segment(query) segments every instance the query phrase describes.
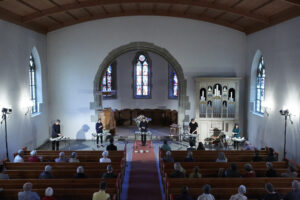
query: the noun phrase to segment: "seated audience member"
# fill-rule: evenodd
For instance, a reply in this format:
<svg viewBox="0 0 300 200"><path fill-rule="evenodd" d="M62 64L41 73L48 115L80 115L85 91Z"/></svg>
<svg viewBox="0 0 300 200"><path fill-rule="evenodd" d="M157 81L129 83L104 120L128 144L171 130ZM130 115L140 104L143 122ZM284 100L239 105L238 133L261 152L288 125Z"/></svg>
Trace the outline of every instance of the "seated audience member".
<svg viewBox="0 0 300 200"><path fill-rule="evenodd" d="M108 157L108 153L109 155L108 151L104 151L102 154L102 158L100 158L99 162L102 163L111 163L111 159L109 158Z"/></svg>
<svg viewBox="0 0 300 200"><path fill-rule="evenodd" d="M275 191L275 190L272 184L270 183L266 183L265 185L265 189L267 193L263 199L266 200L281 200L282 198L280 194L276 192Z"/></svg>
<svg viewBox="0 0 300 200"><path fill-rule="evenodd" d="M245 177L256 177L256 174L254 170L253 169L252 165L250 163L246 163L244 167L245 167L246 172Z"/></svg>
<svg viewBox="0 0 300 200"><path fill-rule="evenodd" d="M174 171L170 174L170 178L184 178L185 176L185 171L180 164L181 163L176 162L175 164L174 162Z"/></svg>
<svg viewBox="0 0 300 200"><path fill-rule="evenodd" d="M253 158L252 159L253 162L260 162L264 161L263 158L258 154L260 153L259 150L255 149L255 154Z"/></svg>
<svg viewBox="0 0 300 200"><path fill-rule="evenodd" d="M273 148L269 148L268 150L268 154L266 158L266 161L269 162L277 161L277 159L274 153L274 149Z"/></svg>
<svg viewBox="0 0 300 200"><path fill-rule="evenodd" d="M247 197L245 195L246 191L246 187L244 185L240 185L238 189L238 193L236 194L231 196L230 199L231 200L247 200Z"/></svg>
<svg viewBox="0 0 300 200"><path fill-rule="evenodd" d="M267 162L266 165L267 169L268 169L265 176L268 177L277 177L277 172L274 170L273 165L271 162Z"/></svg>
<svg viewBox="0 0 300 200"><path fill-rule="evenodd" d="M298 177L298 174L296 170L293 166L289 166L288 168L288 172L286 173L282 173L281 176L284 177Z"/></svg>
<svg viewBox="0 0 300 200"><path fill-rule="evenodd" d="M107 193L106 192L106 184L105 182L101 182L100 185L100 189L99 191L94 193L93 196L92 200L108 200L110 199L110 195Z"/></svg>
<svg viewBox="0 0 300 200"><path fill-rule="evenodd" d="M4 180L9 179L9 175L4 173L4 166L1 162L0 164L0 180Z"/></svg>
<svg viewBox="0 0 300 200"><path fill-rule="evenodd" d="M117 175L113 173L113 169L111 165L107 165L107 172L102 175L102 178L105 178L103 179L108 178L117 178Z"/></svg>
<svg viewBox="0 0 300 200"><path fill-rule="evenodd" d="M65 157L65 153L64 152L60 152L59 155L59 157L55 159L55 162L59 162L57 163L62 162L67 162L67 158Z"/></svg>
<svg viewBox="0 0 300 200"><path fill-rule="evenodd" d="M40 174L39 178L42 179L53 179L54 178L52 174L52 167L50 165L46 165L43 172Z"/></svg>
<svg viewBox="0 0 300 200"><path fill-rule="evenodd" d="M57 200L53 197L54 193L53 188L51 187L47 187L45 190L45 198L44 196L42 200Z"/></svg>
<svg viewBox="0 0 300 200"><path fill-rule="evenodd" d="M40 199L39 195L35 192L30 191L32 190L32 183L28 182L26 182L23 186L23 190L24 190L23 192L19 192L18 195L18 200L40 200Z"/></svg>
<svg viewBox="0 0 300 200"><path fill-rule="evenodd" d="M198 196L197 200L215 200L214 196L210 193L211 189L211 186L207 184L205 184L202 189L203 193L204 194L202 194L199 196Z"/></svg>
<svg viewBox="0 0 300 200"><path fill-rule="evenodd" d="M253 145L248 141L246 141L244 146L243 150L254 150L255 149Z"/></svg>
<svg viewBox="0 0 300 200"><path fill-rule="evenodd" d="M219 152L218 155L218 159L217 157L216 162L227 162L227 159L224 153L225 152Z"/></svg>
<svg viewBox="0 0 300 200"><path fill-rule="evenodd" d="M198 150L205 150L204 144L201 142L199 142L197 149Z"/></svg>
<svg viewBox="0 0 300 200"><path fill-rule="evenodd" d="M164 140L164 144L161 146L161 150L166 152L167 151L171 151L171 147L168 145L167 140Z"/></svg>
<svg viewBox="0 0 300 200"><path fill-rule="evenodd" d="M231 163L230 168L230 169L225 171L225 176L228 177L241 177L241 176L236 163Z"/></svg>
<svg viewBox="0 0 300 200"><path fill-rule="evenodd" d="M87 178L86 173L85 175L83 166L78 166L76 170L76 174L74 178L80 178L78 179L83 178Z"/></svg>
<svg viewBox="0 0 300 200"><path fill-rule="evenodd" d="M24 154L24 151L20 149L19 151L18 149L18 152L13 161L15 163L25 162L24 161L24 159L22 158Z"/></svg>
<svg viewBox="0 0 300 200"><path fill-rule="evenodd" d="M283 199L286 200L299 200L300 198L300 182L296 180L295 179L292 183L292 192L287 193L284 197Z"/></svg>
<svg viewBox="0 0 300 200"><path fill-rule="evenodd" d="M118 146L114 145L114 140L112 136L110 139L110 143L106 148L107 151L117 151L117 147Z"/></svg>
<svg viewBox="0 0 300 200"><path fill-rule="evenodd" d="M72 152L72 153L68 161L70 163L76 163L80 162L77 158L77 153L76 152Z"/></svg>
<svg viewBox="0 0 300 200"><path fill-rule="evenodd" d="M182 188L180 196L177 197L176 200L193 200L193 199L189 194L189 190L187 186L183 186L183 188Z"/></svg>
<svg viewBox="0 0 300 200"><path fill-rule="evenodd" d="M37 156L37 151L36 150L32 150L30 153L30 157L28 158L28 162L41 162L40 158Z"/></svg>
<svg viewBox="0 0 300 200"><path fill-rule="evenodd" d="M174 160L172 156L171 155L171 151L167 151L165 157L163 158L164 162L170 163L174 162Z"/></svg>
<svg viewBox="0 0 300 200"><path fill-rule="evenodd" d="M187 155L184 160L184 162L194 162L193 153L192 151L188 151L187 154Z"/></svg>
<svg viewBox="0 0 300 200"><path fill-rule="evenodd" d="M199 167L197 166L193 168L193 172L191 174L190 172L189 178L201 178L202 176L199 172Z"/></svg>

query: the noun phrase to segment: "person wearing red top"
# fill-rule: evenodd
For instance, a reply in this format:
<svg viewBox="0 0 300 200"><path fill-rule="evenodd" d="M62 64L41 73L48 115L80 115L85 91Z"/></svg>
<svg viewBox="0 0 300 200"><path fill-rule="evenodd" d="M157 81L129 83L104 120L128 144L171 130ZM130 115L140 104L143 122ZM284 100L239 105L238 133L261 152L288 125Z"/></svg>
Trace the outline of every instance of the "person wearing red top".
<svg viewBox="0 0 300 200"><path fill-rule="evenodd" d="M28 158L28 162L41 162L40 158L38 157L37 156L37 152L38 151L35 150L31 151L30 155L32 155Z"/></svg>
<svg viewBox="0 0 300 200"><path fill-rule="evenodd" d="M52 188L51 187L47 187L49 188L46 188L45 193L45 198L44 196L42 200L55 200L57 199L53 197L54 192Z"/></svg>
<svg viewBox="0 0 300 200"><path fill-rule="evenodd" d="M245 177L256 177L256 174L254 170L253 169L252 165L250 163L246 163L245 166L245 168L246 172Z"/></svg>

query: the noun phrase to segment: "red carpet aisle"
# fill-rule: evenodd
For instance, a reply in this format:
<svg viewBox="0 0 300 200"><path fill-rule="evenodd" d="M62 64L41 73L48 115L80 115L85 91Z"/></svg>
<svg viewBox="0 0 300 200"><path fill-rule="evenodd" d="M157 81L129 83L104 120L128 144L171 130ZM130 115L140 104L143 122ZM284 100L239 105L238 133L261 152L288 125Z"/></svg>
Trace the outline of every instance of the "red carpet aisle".
<svg viewBox="0 0 300 200"><path fill-rule="evenodd" d="M131 165L129 183L128 196L127 200L161 200L161 192L156 163L155 156L153 148L149 148L150 143L147 143L147 147L142 147L140 142L137 142L138 150L149 150L149 153L137 153L133 152L137 149L133 149L132 161Z"/></svg>

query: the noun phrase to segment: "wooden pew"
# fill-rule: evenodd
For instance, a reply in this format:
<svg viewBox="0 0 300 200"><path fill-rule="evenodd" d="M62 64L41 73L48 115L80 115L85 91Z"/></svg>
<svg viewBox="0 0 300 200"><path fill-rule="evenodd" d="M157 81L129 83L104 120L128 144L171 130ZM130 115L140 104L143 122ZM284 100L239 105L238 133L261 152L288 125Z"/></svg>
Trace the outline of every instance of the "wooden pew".
<svg viewBox="0 0 300 200"><path fill-rule="evenodd" d="M99 188L100 187L96 186L92 188L86 188L80 189L82 188L71 189L67 188L55 189L54 192L54 197L55 197L59 200L91 200L94 192L100 191L99 190ZM18 192L22 191L22 188L18 189L7 189L3 191L0 195L0 199L7 200L18 200ZM107 188L106 192L110 194L110 195L114 200L118 200L118 198L116 192L117 192L115 188ZM40 197L44 197L45 189L34 189L34 187L32 191L33 191L38 193Z"/></svg>
<svg viewBox="0 0 300 200"><path fill-rule="evenodd" d="M76 151L63 151L65 150L58 151L42 150L37 150L37 155L57 155L61 152L62 152L66 153L64 154L69 156L73 153L71 152L76 152L78 156L79 155L100 155L104 152L102 151L95 150L89 151L80 151L82 150ZM127 152L125 151L121 150L123 151L109 151L109 155L121 155L119 154L125 155L123 154ZM30 155L30 152L32 151L24 151L24 155Z"/></svg>
<svg viewBox="0 0 300 200"><path fill-rule="evenodd" d="M76 157L81 161L79 162L99 162L99 159L103 157L100 155L93 155L91 156L81 155ZM43 162L54 162L57 157L58 159L58 155L38 155L43 157ZM123 160L125 161L125 157L122 155L111 155L107 158L110 158L112 162L115 162ZM27 162L29 157L31 157L28 155L24 155L23 158L25 162Z"/></svg>
<svg viewBox="0 0 300 200"><path fill-rule="evenodd" d="M43 170L7 170L5 173L9 175L10 179L26 179L30 178L32 179L39 178L40 175ZM76 169L72 170L68 169L60 169L62 170L55 169L57 170L52 170L52 171L54 178L59 179L73 179L76 173ZM85 173L88 177L89 178L101 178L102 176L106 171L106 169L85 169ZM117 170L113 170L115 171L113 172L117 174L121 172L121 169Z"/></svg>
<svg viewBox="0 0 300 200"><path fill-rule="evenodd" d="M214 195L215 199L220 200L227 200L229 199L231 195L236 194L238 189L236 188L212 188L212 189L211 193ZM247 191L246 196L247 196L249 200L256 199L263 197L266 195L266 192L264 188L247 188ZM179 196L181 193L181 188L171 188L170 191L168 198L169 200L173 200L177 199L175 197ZM194 198L192 199L197 199L197 197L203 193L202 188L191 188L189 189L190 195ZM289 187L285 188L279 188L275 190L280 192L280 194L286 194L286 193L291 191L290 185Z"/></svg>

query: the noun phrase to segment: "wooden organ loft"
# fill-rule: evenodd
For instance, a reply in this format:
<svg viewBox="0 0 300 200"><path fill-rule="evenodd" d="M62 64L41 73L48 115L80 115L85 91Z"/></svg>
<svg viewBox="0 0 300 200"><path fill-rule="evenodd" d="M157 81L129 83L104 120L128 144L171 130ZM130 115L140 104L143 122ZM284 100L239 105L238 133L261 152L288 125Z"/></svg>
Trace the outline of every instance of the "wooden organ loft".
<svg viewBox="0 0 300 200"><path fill-rule="evenodd" d="M226 135L230 136L235 123L238 123L239 119L239 92L240 78L226 78L197 77L195 80L195 86L196 90L195 99L195 112L196 116L195 119L199 126L199 141L204 141L204 139L213 135L213 130L217 128Z"/></svg>

